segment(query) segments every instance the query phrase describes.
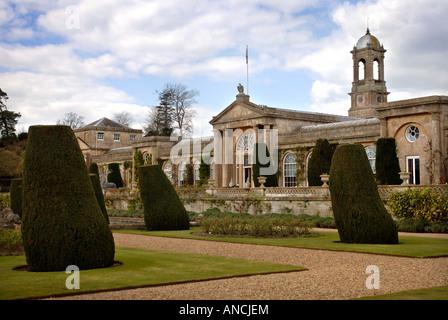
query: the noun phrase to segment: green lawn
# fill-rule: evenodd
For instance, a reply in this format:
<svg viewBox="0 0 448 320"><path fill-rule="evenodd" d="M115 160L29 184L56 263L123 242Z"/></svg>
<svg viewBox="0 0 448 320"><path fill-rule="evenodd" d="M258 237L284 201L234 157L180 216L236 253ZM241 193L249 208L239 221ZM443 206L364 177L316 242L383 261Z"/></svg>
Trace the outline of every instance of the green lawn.
<svg viewBox="0 0 448 320"><path fill-rule="evenodd" d="M352 300L448 300L448 286L440 286L442 287L437 287L406 291L382 295L372 296L365 297L357 299Z"/></svg>
<svg viewBox="0 0 448 320"><path fill-rule="evenodd" d="M415 257L429 257L448 256L448 239L411 236L399 236L399 244L394 245L372 244L345 244L339 242L339 236L337 232L318 232L323 236L303 238L280 238L274 239L241 237L207 236L208 237L192 234L192 232L201 230L199 226L189 230L175 231L156 231L150 232L143 230L114 230L114 232L128 233L146 235L195 239L255 244L281 246L333 250L360 252Z"/></svg>
<svg viewBox="0 0 448 320"><path fill-rule="evenodd" d="M122 288L148 286L163 284L242 276L256 274L305 270L304 268L288 265L251 261L242 259L170 252L130 248L116 247L115 260L122 262L122 266L100 269L80 270L80 290L67 290L65 283L69 275L64 272L33 272L12 270L16 267L26 265L25 256L0 256L0 300L18 299L103 290Z"/></svg>

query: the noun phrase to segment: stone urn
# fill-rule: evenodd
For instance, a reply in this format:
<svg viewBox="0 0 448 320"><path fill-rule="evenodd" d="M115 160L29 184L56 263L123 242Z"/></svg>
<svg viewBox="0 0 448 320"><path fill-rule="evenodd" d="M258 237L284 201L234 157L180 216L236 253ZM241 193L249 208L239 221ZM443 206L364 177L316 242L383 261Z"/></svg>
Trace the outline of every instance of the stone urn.
<svg viewBox="0 0 448 320"><path fill-rule="evenodd" d="M208 179L207 181L209 186L211 187L215 187L215 180L213 179Z"/></svg>
<svg viewBox="0 0 448 320"><path fill-rule="evenodd" d="M328 187L328 183L329 181L330 175L326 174L321 174L323 175L320 175L321 180L323 183L322 187L323 186L324 187Z"/></svg>
<svg viewBox="0 0 448 320"><path fill-rule="evenodd" d="M263 176L259 176L257 179L260 184L260 187L262 188L266 187L263 185L266 183L267 179L267 178Z"/></svg>
<svg viewBox="0 0 448 320"><path fill-rule="evenodd" d="M408 181L410 178L411 173L409 172L399 172L400 177L403 181L402 185L408 185Z"/></svg>

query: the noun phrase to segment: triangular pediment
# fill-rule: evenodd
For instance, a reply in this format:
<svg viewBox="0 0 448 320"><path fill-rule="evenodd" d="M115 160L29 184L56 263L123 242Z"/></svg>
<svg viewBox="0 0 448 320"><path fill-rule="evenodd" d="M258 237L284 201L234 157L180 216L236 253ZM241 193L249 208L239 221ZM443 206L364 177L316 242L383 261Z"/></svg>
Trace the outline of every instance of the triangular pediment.
<svg viewBox="0 0 448 320"><path fill-rule="evenodd" d="M265 116L267 114L263 110L263 108L257 105L250 103L245 103L236 101L230 105L221 112L210 121L210 124L226 123L234 121L237 121L245 119L252 119Z"/></svg>

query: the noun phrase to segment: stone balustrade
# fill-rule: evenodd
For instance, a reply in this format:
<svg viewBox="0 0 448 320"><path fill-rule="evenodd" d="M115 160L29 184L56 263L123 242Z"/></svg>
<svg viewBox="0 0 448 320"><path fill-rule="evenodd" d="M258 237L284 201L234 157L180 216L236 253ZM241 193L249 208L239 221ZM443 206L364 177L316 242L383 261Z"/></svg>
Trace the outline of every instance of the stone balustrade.
<svg viewBox="0 0 448 320"><path fill-rule="evenodd" d="M269 212L318 215L323 217L332 216L331 197L328 187L286 187L264 188L206 188L189 187L176 190L188 211L202 212L210 208L216 207L223 211L237 211L244 210L252 214ZM129 201L136 198L137 190L121 189L118 190L109 190L105 191L105 197L107 208L127 209ZM438 192L448 194L448 184L443 185L422 185L378 186L379 193L382 200L387 201L392 193L396 191L404 191L408 189L423 188L429 188L434 189Z"/></svg>

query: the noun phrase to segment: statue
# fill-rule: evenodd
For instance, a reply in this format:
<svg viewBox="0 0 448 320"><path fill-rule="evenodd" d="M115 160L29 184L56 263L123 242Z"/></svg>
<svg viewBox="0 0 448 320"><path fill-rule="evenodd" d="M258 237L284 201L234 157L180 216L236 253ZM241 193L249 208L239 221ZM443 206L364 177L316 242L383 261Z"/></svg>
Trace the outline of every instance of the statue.
<svg viewBox="0 0 448 320"><path fill-rule="evenodd" d="M240 82L239 85L237 87L238 91L240 94L244 94L244 89L243 84L242 86Z"/></svg>

